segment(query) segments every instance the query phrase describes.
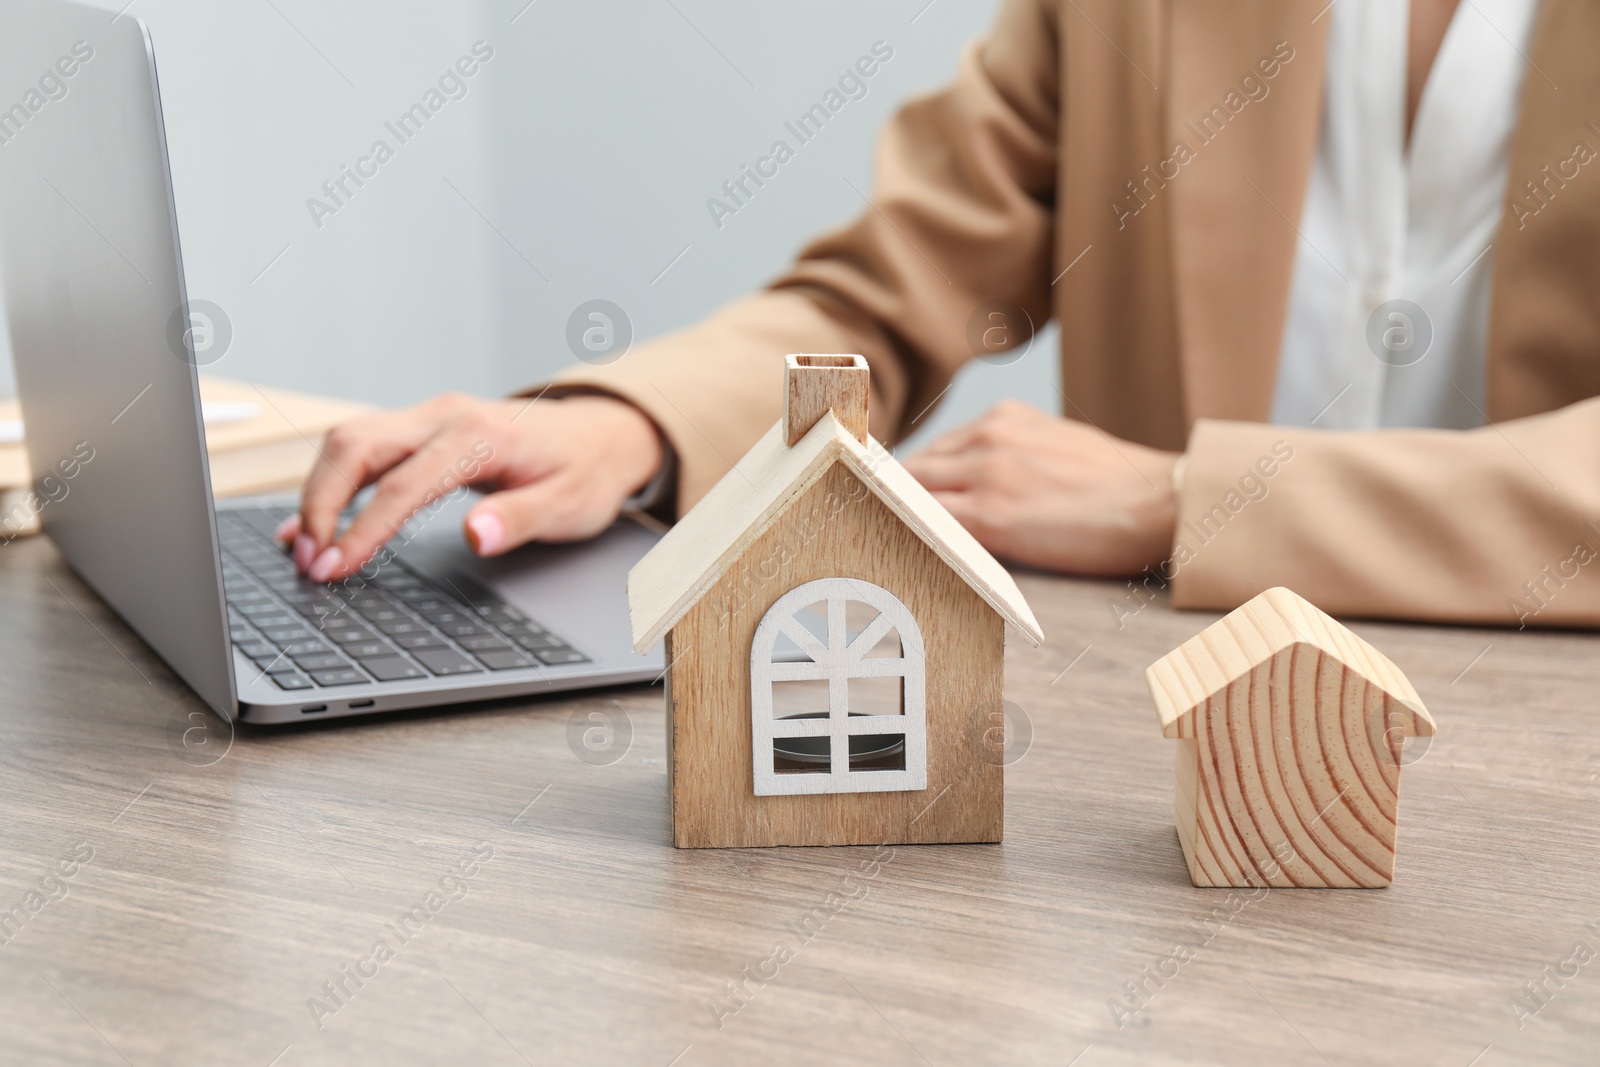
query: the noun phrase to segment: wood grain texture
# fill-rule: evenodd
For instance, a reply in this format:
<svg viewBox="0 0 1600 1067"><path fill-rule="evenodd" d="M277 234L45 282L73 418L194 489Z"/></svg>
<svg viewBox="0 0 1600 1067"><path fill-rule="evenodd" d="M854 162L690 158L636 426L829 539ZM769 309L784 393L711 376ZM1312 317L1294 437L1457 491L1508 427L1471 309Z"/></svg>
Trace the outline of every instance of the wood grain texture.
<svg viewBox="0 0 1600 1067"><path fill-rule="evenodd" d="M684 848L999 841L1003 832L1003 768L986 740L987 714L1002 701L1004 624L988 606L843 465L835 465L794 503L793 509L752 543L744 556L672 630L673 826L675 844ZM754 793L749 653L759 622L777 599L805 582L850 577L882 587L904 604L921 628L926 657L927 786L917 791L760 796Z"/></svg>
<svg viewBox="0 0 1600 1067"><path fill-rule="evenodd" d="M1435 735L1434 722L1404 674L1374 647L1287 589L1272 588L1254 598L1152 665L1145 676L1165 735L1180 739L1176 755L1174 816L1193 884L1215 887L1383 887L1394 880L1400 780L1406 738Z"/></svg>
<svg viewBox="0 0 1600 1067"><path fill-rule="evenodd" d="M1006 769L1003 845L681 851L671 847L661 688L648 686L266 731L180 744L196 720L226 730L62 565L47 539L0 547L0 912L22 902L80 841L96 852L0 951L0 1061L31 1066L212 1064L245 1067L576 1064L627 1067L789 1065L961 1067L986 1064L1097 1067L1228 1065L1443 1067L1590 1067L1600 1044L1600 972L1583 965L1522 1028L1506 1005L1584 942L1600 948L1600 733L1593 710L1600 674L1595 635L1355 623L1425 694L1441 729L1424 756L1406 767L1400 880L1380 894L1193 888L1172 830L1171 746L1154 738L1143 670L1215 617L1127 601L1124 583L1018 576L1051 642L1008 642L1005 695L1020 726ZM320 1029L305 1004L480 842L495 856ZM616 726L602 761L577 756L571 737L595 716ZM1139 982L1150 992L1135 1016L1112 1014ZM1107 602L1139 608L1119 629ZM1174 945L1198 945L1172 978ZM768 966L780 940L793 958Z"/></svg>
<svg viewBox="0 0 1600 1067"><path fill-rule="evenodd" d="M860 355L789 354L785 360L785 401L781 423L784 442L790 446L796 444L826 412L831 411L844 430L864 445L868 437L868 409L870 373L866 360Z"/></svg>

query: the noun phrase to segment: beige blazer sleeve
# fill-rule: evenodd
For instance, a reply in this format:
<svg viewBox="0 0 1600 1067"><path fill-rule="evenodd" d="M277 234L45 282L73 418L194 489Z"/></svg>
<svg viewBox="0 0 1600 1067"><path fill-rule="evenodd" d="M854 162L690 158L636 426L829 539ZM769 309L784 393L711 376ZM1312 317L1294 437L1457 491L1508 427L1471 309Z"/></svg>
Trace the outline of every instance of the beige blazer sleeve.
<svg viewBox="0 0 1600 1067"><path fill-rule="evenodd" d="M1550 412L1468 431L1404 430L1346 433L1202 419L1194 428L1182 480L1180 518L1169 573L1176 607L1227 609L1272 585L1287 585L1332 614L1498 625L1600 626L1600 397Z"/></svg>
<svg viewBox="0 0 1600 1067"><path fill-rule="evenodd" d="M789 272L764 291L728 306L699 324L639 347L609 367L574 367L556 378L560 386L600 389L622 396L652 416L678 455L678 513L690 508L778 417L783 357L787 352L848 352L864 354L872 365L871 425L874 435L893 442L942 394L959 366L974 357L966 339L968 319L983 302L1000 299L1024 308L1037 324L1049 319L1052 206L1056 174L1057 73L1054 6L1032 0L1007 0L989 37L967 49L951 86L903 107L879 137L871 202L854 223L809 245Z"/></svg>

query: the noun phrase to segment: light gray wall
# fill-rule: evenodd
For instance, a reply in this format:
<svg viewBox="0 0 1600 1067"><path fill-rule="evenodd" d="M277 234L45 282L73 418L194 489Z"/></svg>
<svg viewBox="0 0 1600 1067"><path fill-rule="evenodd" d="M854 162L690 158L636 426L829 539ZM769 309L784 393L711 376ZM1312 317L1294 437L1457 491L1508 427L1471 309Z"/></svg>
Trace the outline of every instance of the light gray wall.
<svg viewBox="0 0 1600 1067"><path fill-rule="evenodd" d="M855 216L870 182L873 134L898 102L948 81L963 43L986 29L997 0L910 0L873 4L835 0L751 4L730 0L489 0L448 5L354 0L331 6L300 0L203 4L193 0L136 0L156 42L191 294L220 304L234 320L235 346L211 371L271 384L400 405L449 388L494 395L545 375L570 361L564 326L576 305L603 297L625 308L640 339L681 326L777 273L808 236ZM715 226L705 201L785 132L782 125L818 100L846 68L881 39L895 49L862 98L851 103L736 215ZM1055 408L1053 340L1042 335L1029 357L1009 367L974 365L918 436L970 417L1004 394ZM493 58L405 145L385 129L480 39L495 49ZM306 202L367 152L379 137L395 148L394 157L318 227ZM98 0L113 14L126 0Z"/></svg>

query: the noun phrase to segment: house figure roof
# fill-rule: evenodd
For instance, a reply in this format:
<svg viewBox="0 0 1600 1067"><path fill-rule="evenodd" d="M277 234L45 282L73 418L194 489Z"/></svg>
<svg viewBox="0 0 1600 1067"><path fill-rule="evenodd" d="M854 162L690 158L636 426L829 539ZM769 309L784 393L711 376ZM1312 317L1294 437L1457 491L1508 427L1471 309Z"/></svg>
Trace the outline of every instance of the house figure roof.
<svg viewBox="0 0 1600 1067"><path fill-rule="evenodd" d="M1239 679L1266 665L1277 654L1298 644L1328 656L1410 710L1416 736L1432 736L1436 726L1410 682L1393 662L1356 634L1289 589L1276 586L1258 595L1164 656L1147 670L1146 678L1164 736L1174 738L1197 736L1191 713Z"/></svg>
<svg viewBox="0 0 1600 1067"><path fill-rule="evenodd" d="M790 356L786 366L786 414L629 573L628 587L635 648L642 652L660 640L782 515L835 464L842 464L1004 619L1037 646L1043 633L1011 575L970 533L865 430L867 364L861 356Z"/></svg>

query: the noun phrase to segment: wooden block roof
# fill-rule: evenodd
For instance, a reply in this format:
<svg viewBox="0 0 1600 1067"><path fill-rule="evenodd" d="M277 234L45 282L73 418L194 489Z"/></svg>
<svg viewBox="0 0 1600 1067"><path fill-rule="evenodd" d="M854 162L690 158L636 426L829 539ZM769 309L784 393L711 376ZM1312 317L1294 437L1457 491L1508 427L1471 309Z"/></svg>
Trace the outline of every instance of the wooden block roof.
<svg viewBox="0 0 1600 1067"><path fill-rule="evenodd" d="M1391 697L1415 710L1418 734L1433 735L1435 726L1414 688L1397 666L1369 643L1294 592L1281 586L1266 590L1188 640L1147 669L1146 678L1164 737L1193 736L1183 730L1183 721L1195 709L1290 646L1301 642L1340 662Z"/></svg>
<svg viewBox="0 0 1600 1067"><path fill-rule="evenodd" d="M657 642L706 594L756 539L782 517L783 513L835 463L843 464L1002 617L1036 646L1043 640L1042 631L1011 575L873 438L860 442L829 411L792 447L785 444L782 423L775 425L629 573L628 588L635 646L641 653Z"/></svg>

